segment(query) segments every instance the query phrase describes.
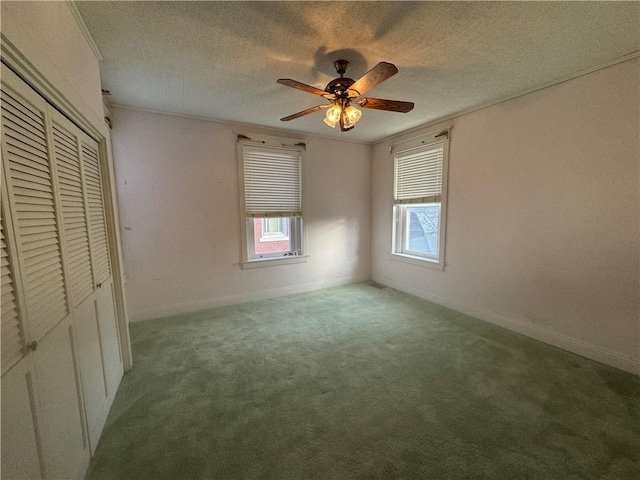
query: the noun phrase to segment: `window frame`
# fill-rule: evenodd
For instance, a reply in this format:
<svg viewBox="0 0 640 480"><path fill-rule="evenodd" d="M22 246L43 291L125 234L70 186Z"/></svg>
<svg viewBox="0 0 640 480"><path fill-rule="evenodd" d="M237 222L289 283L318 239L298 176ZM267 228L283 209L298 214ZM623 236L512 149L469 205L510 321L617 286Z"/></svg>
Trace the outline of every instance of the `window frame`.
<svg viewBox="0 0 640 480"><path fill-rule="evenodd" d="M246 244L248 261L258 261L273 258L279 258L302 255L301 250L301 243L302 217L244 217L247 223L246 228L247 235ZM256 239L255 234L254 221L260 218L290 218L289 232L289 236L277 236L263 240L263 237ZM276 252L267 252L259 254L255 252L255 246L256 240L259 242L264 242L289 241L290 248L288 253Z"/></svg>
<svg viewBox="0 0 640 480"><path fill-rule="evenodd" d="M448 165L449 135L450 127L445 130L431 133L393 145L390 152L393 159L393 189L392 239L389 259L444 271L445 261L447 206ZM438 145L442 146L442 179L439 201L412 200L398 201L396 193L398 178L398 157L409 154L432 149ZM407 234L409 208L414 207L436 205L440 205L438 224L437 255L432 255L409 250L406 246L408 242L408 232Z"/></svg>
<svg viewBox="0 0 640 480"><path fill-rule="evenodd" d="M306 145L297 139L286 138L263 135L252 135L238 134L237 151L241 224L241 254L240 267L244 269L306 262L308 257L305 253L306 243L306 234L304 218L304 184L303 177ZM299 214L292 212L265 212L265 216L247 213L245 191L245 148L269 151L279 150L285 153L290 152L299 158L299 188L300 210ZM284 254L280 252L255 254L255 244L256 240L254 229L254 220L258 218L272 218L270 217L291 218L288 236L275 238L273 240L283 240L288 239L290 243L290 251Z"/></svg>
<svg viewBox="0 0 640 480"><path fill-rule="evenodd" d="M291 219L296 217L267 217L262 219L262 229L261 236L259 240L261 242L286 241L290 239L289 232L291 229L290 225ZM280 226L279 230L271 232L269 230L269 221L273 219L279 220ZM288 223L283 221L285 219L289 219L289 225L285 226ZM264 222L265 219L268 222ZM255 229L254 232L255 235Z"/></svg>

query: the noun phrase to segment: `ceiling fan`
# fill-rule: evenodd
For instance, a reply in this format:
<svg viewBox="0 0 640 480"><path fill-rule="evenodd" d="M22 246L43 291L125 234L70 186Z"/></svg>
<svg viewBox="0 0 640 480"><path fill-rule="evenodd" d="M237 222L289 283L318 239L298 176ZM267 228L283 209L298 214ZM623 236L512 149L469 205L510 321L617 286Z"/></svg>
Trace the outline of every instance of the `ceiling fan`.
<svg viewBox="0 0 640 480"><path fill-rule="evenodd" d="M324 90L290 79L278 79L278 83L323 97L330 103L315 106L280 119L283 121L289 121L323 109L328 109L324 122L333 129L339 123L341 131L352 130L363 113L352 104L365 108L405 113L414 109L414 103L408 102L367 97L361 97L369 90L396 74L398 70L395 65L385 62L380 62L357 80L343 77L349 64L348 60L338 60L333 63L340 77L329 82Z"/></svg>

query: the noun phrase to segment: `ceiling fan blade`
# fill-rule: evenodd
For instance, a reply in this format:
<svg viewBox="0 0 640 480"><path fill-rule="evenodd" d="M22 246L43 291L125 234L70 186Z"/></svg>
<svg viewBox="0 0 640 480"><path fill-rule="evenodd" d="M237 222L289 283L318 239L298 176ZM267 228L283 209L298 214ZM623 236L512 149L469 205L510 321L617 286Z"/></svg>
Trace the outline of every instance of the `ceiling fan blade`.
<svg viewBox="0 0 640 480"><path fill-rule="evenodd" d="M325 104L327 105L320 105L312 107L303 111L301 111L280 119L282 121L289 121L300 117L326 108L330 106L330 104Z"/></svg>
<svg viewBox="0 0 640 480"><path fill-rule="evenodd" d="M414 102L409 102L365 97L360 99L356 102L360 107L366 108L390 111L404 113L411 111L414 107Z"/></svg>
<svg viewBox="0 0 640 480"><path fill-rule="evenodd" d="M387 62L380 62L374 67L353 83L348 89L357 91L359 95L362 95L374 87L399 72L395 65Z"/></svg>
<svg viewBox="0 0 640 480"><path fill-rule="evenodd" d="M334 98L334 96L328 92L306 84L290 79L278 79L277 83L294 88L310 93L328 98Z"/></svg>

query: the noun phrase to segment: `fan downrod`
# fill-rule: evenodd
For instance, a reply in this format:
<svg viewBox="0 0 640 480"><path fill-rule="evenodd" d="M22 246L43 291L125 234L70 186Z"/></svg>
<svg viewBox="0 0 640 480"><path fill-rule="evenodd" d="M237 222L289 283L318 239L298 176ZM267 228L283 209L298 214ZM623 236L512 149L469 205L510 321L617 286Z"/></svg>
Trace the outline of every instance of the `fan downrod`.
<svg viewBox="0 0 640 480"><path fill-rule="evenodd" d="M337 72L341 77L345 74L350 62L346 60L337 60L334 62L334 66Z"/></svg>

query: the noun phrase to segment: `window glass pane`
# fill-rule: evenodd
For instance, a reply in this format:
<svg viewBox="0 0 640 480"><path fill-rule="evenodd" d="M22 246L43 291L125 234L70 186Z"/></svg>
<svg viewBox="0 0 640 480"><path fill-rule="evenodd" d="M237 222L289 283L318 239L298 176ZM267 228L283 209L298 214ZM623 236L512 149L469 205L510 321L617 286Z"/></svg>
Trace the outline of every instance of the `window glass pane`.
<svg viewBox="0 0 640 480"><path fill-rule="evenodd" d="M256 256L279 254L283 254L291 252L291 241L288 234L291 221L291 217L277 218L253 218L254 242L254 252Z"/></svg>
<svg viewBox="0 0 640 480"><path fill-rule="evenodd" d="M409 206L406 207L406 215L405 219L406 231L406 242L405 246L406 250L419 253L425 255L430 255L437 256L438 250L438 234L439 224L440 204L431 204L433 205Z"/></svg>
<svg viewBox="0 0 640 480"><path fill-rule="evenodd" d="M289 219L276 217L277 218L268 218L263 220L262 225L263 236L286 236L288 231L288 227Z"/></svg>

